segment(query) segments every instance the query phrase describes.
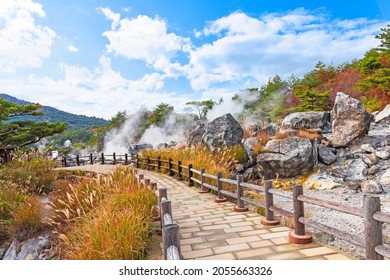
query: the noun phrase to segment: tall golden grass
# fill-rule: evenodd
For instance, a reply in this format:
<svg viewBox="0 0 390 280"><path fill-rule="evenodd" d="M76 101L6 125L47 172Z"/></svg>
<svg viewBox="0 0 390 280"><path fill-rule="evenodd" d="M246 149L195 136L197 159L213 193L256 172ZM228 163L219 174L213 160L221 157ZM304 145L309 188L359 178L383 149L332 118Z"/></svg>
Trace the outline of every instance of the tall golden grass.
<svg viewBox="0 0 390 280"><path fill-rule="evenodd" d="M162 150L143 150L142 155L144 157L157 158L159 157L163 160L167 160L170 158L175 162L181 160L183 165L187 165L192 164L193 168L199 170L204 167L209 174L215 174L218 172L222 172L226 177L230 171L234 170L236 163L247 161L247 156L245 150L240 146L226 148L222 148L211 150L205 147L198 146L194 148L183 147L166 149Z"/></svg>
<svg viewBox="0 0 390 280"><path fill-rule="evenodd" d="M101 175L94 181L82 182L74 185L70 185L68 189L58 194L52 205L53 211L52 224L56 226L61 233L60 238L64 243L64 257L68 259L90 259L95 260L104 259L108 260L117 259L141 259L145 257L145 252L151 241L153 217L156 213L157 198L154 192L148 189L140 188L131 170L127 168L117 168L106 177ZM61 229L66 229L62 233Z"/></svg>

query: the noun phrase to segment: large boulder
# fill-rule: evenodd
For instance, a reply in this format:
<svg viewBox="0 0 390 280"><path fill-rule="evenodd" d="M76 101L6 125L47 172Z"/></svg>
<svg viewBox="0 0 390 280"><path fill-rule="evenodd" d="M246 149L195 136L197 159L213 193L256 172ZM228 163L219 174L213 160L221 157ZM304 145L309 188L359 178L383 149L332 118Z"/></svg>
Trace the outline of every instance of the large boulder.
<svg viewBox="0 0 390 280"><path fill-rule="evenodd" d="M369 129L373 116L367 112L364 106L360 101L349 96L341 92L338 92L336 98L335 103L332 112L332 141L333 147L345 147L357 141L367 133Z"/></svg>
<svg viewBox="0 0 390 280"><path fill-rule="evenodd" d="M188 147L200 145L202 142L202 138L206 130L206 128L204 124L202 123L200 124L191 130L186 140L186 143Z"/></svg>
<svg viewBox="0 0 390 280"><path fill-rule="evenodd" d="M309 171L313 166L317 164L317 147L316 142L313 142L306 138L290 137L292 138L275 139L268 142L262 151L257 157L257 168L260 174L267 179L276 178L276 177L287 178L296 176L305 171Z"/></svg>
<svg viewBox="0 0 390 280"><path fill-rule="evenodd" d="M320 129L324 131L330 131L331 126L330 121L331 121L330 112L296 112L292 113L285 117L282 123L282 128L287 129Z"/></svg>
<svg viewBox="0 0 390 280"><path fill-rule="evenodd" d="M231 147L231 146L240 145L243 137L243 130L238 122L234 118L231 114L226 114L214 120L207 125L205 132L202 138L202 143L206 146L210 148Z"/></svg>

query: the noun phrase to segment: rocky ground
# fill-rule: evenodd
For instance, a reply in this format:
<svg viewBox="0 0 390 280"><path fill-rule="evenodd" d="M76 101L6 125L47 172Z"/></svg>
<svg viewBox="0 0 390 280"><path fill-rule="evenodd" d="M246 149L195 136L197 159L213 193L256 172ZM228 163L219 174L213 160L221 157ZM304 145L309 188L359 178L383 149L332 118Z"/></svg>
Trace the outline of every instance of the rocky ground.
<svg viewBox="0 0 390 280"><path fill-rule="evenodd" d="M364 238L364 226L362 218L332 210L317 206L305 204L305 213L307 217L321 223ZM363 193L359 191L354 190L343 187L339 187L331 190L304 190L305 195L312 197L335 202L341 204L359 208L363 206ZM365 250L348 242L333 237L329 235L307 227L307 231L311 233L319 241L336 247L339 249L360 259L365 259ZM384 212L390 213L390 191L388 190L379 195L381 202L381 210ZM275 204L286 210L292 210L292 201L285 199L275 198ZM390 243L390 225L383 225L384 242Z"/></svg>

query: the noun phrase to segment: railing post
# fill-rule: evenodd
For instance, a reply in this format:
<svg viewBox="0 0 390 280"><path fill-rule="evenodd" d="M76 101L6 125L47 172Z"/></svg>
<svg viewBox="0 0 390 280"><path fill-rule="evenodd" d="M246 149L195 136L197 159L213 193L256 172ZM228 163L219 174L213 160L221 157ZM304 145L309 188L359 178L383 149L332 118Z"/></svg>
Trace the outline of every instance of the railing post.
<svg viewBox="0 0 390 280"><path fill-rule="evenodd" d="M191 178L193 177L193 173L191 169L193 168L192 164L189 164L188 169L188 186L190 187L194 185L194 184Z"/></svg>
<svg viewBox="0 0 390 280"><path fill-rule="evenodd" d="M163 187L159 187L158 189L158 193L159 205L161 202L161 200L164 196L167 200L168 199L167 192L167 188Z"/></svg>
<svg viewBox="0 0 390 280"><path fill-rule="evenodd" d="M93 165L93 155L94 154L90 153L90 164Z"/></svg>
<svg viewBox="0 0 390 280"><path fill-rule="evenodd" d="M172 158L169 158L168 162L169 176L173 176L174 175L172 169Z"/></svg>
<svg viewBox="0 0 390 280"><path fill-rule="evenodd" d="M150 163L150 160L149 155L146 159L146 170L149 170L150 169L150 165L149 167Z"/></svg>
<svg viewBox="0 0 390 280"><path fill-rule="evenodd" d="M182 169L181 165L182 163L179 159L178 164L178 180L181 181L182 179Z"/></svg>
<svg viewBox="0 0 390 280"><path fill-rule="evenodd" d="M289 242L296 244L307 244L312 242L312 236L305 233L305 225L299 221L299 217L304 217L304 204L302 201L298 200L298 196L303 195L303 189L302 185L294 185L293 188L293 192L294 224L294 230L291 230L289 234Z"/></svg>
<svg viewBox="0 0 390 280"><path fill-rule="evenodd" d="M164 215L167 214L169 214L172 218L172 212L171 201L169 200L163 200L165 201L161 201L160 206L161 204L161 213L162 227L166 226L164 219Z"/></svg>
<svg viewBox="0 0 390 280"><path fill-rule="evenodd" d="M374 212L380 212L380 198L372 196L364 196L363 199L364 223L365 233L365 241L366 255L367 259L372 260L384 260L384 257L375 251L375 247L379 245L383 245L382 222L376 221L373 217Z"/></svg>
<svg viewBox="0 0 390 280"><path fill-rule="evenodd" d="M116 154L114 151L113 156L113 164L116 165Z"/></svg>
<svg viewBox="0 0 390 280"><path fill-rule="evenodd" d="M125 153L125 163L123 164L128 165L128 155L129 154Z"/></svg>
<svg viewBox="0 0 390 280"><path fill-rule="evenodd" d="M80 166L80 162L79 155L76 155L76 165L79 166Z"/></svg>
<svg viewBox="0 0 390 280"><path fill-rule="evenodd" d="M135 162L136 168L139 168L139 156L137 153L136 157L136 161Z"/></svg>
<svg viewBox="0 0 390 280"><path fill-rule="evenodd" d="M159 156L157 160L157 169L159 173L161 170L161 157Z"/></svg>
<svg viewBox="0 0 390 280"><path fill-rule="evenodd" d="M163 239L164 256L165 260L174 258L179 259L181 259L180 237L180 232L179 227L177 224L173 224L163 227L163 235L162 233ZM176 250L176 254L169 257L168 256L170 253L168 251L171 246L174 246Z"/></svg>
<svg viewBox="0 0 390 280"><path fill-rule="evenodd" d="M66 156L67 155L63 156L64 167L67 167L67 161Z"/></svg>
<svg viewBox="0 0 390 280"><path fill-rule="evenodd" d="M200 173L200 178L201 184L199 193L207 193L208 191L208 189L204 186L205 180L205 176L203 174L205 173L205 169L203 168L201 168L200 171L201 175Z"/></svg>
<svg viewBox="0 0 390 280"><path fill-rule="evenodd" d="M104 164L105 162L104 153L101 153L101 163Z"/></svg>
<svg viewBox="0 0 390 280"><path fill-rule="evenodd" d="M217 175L217 181L218 195L216 199L215 197L215 202L219 203L224 202L228 201L227 200L227 198L225 198L221 192L222 188L222 181L220 180L222 177L222 172L218 172Z"/></svg>
<svg viewBox="0 0 390 280"><path fill-rule="evenodd" d="M261 223L262 224L267 226L271 226L279 224L279 221L274 219L274 213L270 209L273 205L273 194L268 191L271 189L272 189L272 181L270 180L266 180L265 183L265 217L262 218Z"/></svg>
<svg viewBox="0 0 390 280"><path fill-rule="evenodd" d="M245 212L249 210L247 206L246 208L244 201L240 198L244 196L244 191L242 186L241 185L242 181L243 183L243 175L237 175L237 206L234 207L234 211L237 212Z"/></svg>

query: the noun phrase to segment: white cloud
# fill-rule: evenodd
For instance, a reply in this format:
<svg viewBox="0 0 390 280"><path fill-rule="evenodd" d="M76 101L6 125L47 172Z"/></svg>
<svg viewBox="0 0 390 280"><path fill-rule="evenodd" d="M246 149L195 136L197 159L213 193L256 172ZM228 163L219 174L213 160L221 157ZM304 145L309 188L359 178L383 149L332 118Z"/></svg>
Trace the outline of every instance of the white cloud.
<svg viewBox="0 0 390 280"><path fill-rule="evenodd" d="M262 84L276 74L286 77L293 73L301 75L312 68L318 60L336 65L353 59L362 57L365 52L379 43L373 36L388 22L380 22L376 20L361 19L343 20L329 20L325 14L317 14L302 9L298 9L282 14L268 14L258 18L251 17L241 12L236 12L212 22L201 33L205 36L216 35L217 39L190 51L190 62L185 68L192 87L197 90L207 89L220 83L231 83L240 84L248 79L256 81L257 85Z"/></svg>
<svg viewBox="0 0 390 280"><path fill-rule="evenodd" d="M79 52L79 50L76 46L72 45L68 45L67 49L69 50L67 51L74 52Z"/></svg>
<svg viewBox="0 0 390 280"><path fill-rule="evenodd" d="M11 0L2 0L0 3L0 72L14 72L20 68L38 67L42 65L42 60L50 56L51 46L56 35L54 31L48 27L36 24L34 16L44 17L45 13L41 4L32 2L31 0L21 0L17 1Z"/></svg>
<svg viewBox="0 0 390 280"><path fill-rule="evenodd" d="M52 106L72 113L103 117L108 118L112 117L116 112L125 110L132 112L142 106L151 108L163 102L167 102L175 106L178 110L182 110L186 102L190 101L188 97L179 96L172 92L160 92L164 84L165 75L154 73L146 74L138 80L129 80L125 78L118 72L112 69L110 57L105 56L101 56L97 67L93 70L88 68L65 64L60 64L59 67L63 74L63 78L59 79L55 79L47 77L42 78L32 75L22 82L17 79L0 79L1 91L26 100Z"/></svg>
<svg viewBox="0 0 390 280"><path fill-rule="evenodd" d="M114 29L118 26L120 19L120 15L119 13L115 13L108 8L98 8L98 11L102 12L105 16L108 19L112 21L112 23L111 28Z"/></svg>
<svg viewBox="0 0 390 280"><path fill-rule="evenodd" d="M109 10L105 12L106 17L117 24L113 25L111 30L103 33L111 43L106 46L109 52L125 57L131 60L144 60L150 66L156 70L163 71L170 75L174 75L175 70L179 69L179 65L171 62L178 52L188 52L190 49L190 39L179 36L173 33L168 33L168 29L167 22L157 17L154 19L144 15L140 15L133 19L125 18L118 21L110 15L114 12Z"/></svg>

